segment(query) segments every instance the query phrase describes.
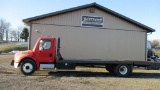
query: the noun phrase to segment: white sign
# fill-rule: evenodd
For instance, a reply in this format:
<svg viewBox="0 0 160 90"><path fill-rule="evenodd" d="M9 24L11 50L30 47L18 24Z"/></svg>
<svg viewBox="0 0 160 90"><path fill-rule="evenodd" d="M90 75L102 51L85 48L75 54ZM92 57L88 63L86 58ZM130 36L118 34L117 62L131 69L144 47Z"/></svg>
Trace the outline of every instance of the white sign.
<svg viewBox="0 0 160 90"><path fill-rule="evenodd" d="M104 23L103 17L93 16L82 16L82 20L81 23L82 21L81 26L92 27L103 27L103 21Z"/></svg>

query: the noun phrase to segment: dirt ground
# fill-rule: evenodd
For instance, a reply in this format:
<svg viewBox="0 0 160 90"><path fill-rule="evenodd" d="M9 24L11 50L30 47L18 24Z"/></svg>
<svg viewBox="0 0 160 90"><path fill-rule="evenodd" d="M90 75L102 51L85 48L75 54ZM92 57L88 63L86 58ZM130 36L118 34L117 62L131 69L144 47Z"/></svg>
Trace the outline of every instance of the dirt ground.
<svg viewBox="0 0 160 90"><path fill-rule="evenodd" d="M130 77L124 78L117 77L109 73L104 69L88 68L78 68L74 71L47 71L49 70L41 71L37 71L34 75L30 76L25 76L17 72L17 70L13 68L15 67L10 66L10 63L13 58L13 55L0 54L0 90L48 90L156 90L160 89L160 71L154 70L150 70L134 69L133 73Z"/></svg>

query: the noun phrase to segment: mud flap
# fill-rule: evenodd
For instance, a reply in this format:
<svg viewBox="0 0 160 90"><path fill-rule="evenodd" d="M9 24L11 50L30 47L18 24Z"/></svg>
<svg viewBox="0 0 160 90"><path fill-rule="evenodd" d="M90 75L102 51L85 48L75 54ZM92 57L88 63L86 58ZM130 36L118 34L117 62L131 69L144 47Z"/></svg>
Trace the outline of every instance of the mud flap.
<svg viewBox="0 0 160 90"><path fill-rule="evenodd" d="M14 66L14 60L12 60L10 65L13 66Z"/></svg>

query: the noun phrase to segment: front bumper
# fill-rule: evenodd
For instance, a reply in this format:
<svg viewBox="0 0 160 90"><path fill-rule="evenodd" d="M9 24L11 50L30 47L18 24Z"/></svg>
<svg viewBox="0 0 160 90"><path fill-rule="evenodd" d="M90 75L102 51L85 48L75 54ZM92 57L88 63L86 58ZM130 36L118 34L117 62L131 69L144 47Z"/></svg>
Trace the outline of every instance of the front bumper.
<svg viewBox="0 0 160 90"><path fill-rule="evenodd" d="M12 60L11 63L11 65L15 67L16 69L17 67L18 69L19 63L14 62L14 60Z"/></svg>

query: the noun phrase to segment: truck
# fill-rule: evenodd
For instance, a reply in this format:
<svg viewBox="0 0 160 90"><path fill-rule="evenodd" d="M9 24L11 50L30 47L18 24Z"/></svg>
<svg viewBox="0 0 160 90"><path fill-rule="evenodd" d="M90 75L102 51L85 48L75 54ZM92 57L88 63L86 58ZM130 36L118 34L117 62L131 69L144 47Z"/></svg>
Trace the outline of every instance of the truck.
<svg viewBox="0 0 160 90"><path fill-rule="evenodd" d="M131 75L133 70L133 67L141 67L153 69L159 69L160 65L160 63L158 59L158 56L152 52L151 46L150 42L147 42L147 46L148 58L147 60L142 60L138 61L134 60L119 60L99 59L69 59L63 58L63 55L61 55L60 50L60 43L61 39L60 38L46 37L42 37L40 38L39 38L34 47L32 50L23 51L19 52L14 56L14 60L11 61L11 65L20 70L20 72L24 74L25 75L32 75L35 71L44 69L59 70L74 70L77 66L86 67L91 67L104 68L109 72L121 77L126 77Z"/></svg>

